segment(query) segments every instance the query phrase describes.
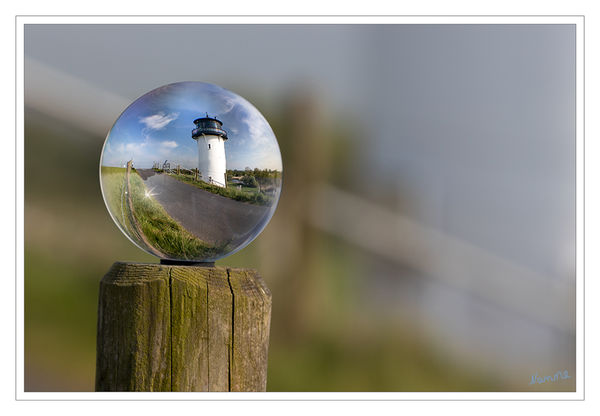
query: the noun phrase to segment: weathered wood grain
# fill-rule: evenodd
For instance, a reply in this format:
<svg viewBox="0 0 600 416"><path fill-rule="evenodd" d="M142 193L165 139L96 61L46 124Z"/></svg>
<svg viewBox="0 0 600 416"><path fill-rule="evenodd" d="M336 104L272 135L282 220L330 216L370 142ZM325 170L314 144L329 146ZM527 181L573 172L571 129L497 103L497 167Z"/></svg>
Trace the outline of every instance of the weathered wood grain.
<svg viewBox="0 0 600 416"><path fill-rule="evenodd" d="M255 270L150 264L115 263L102 281L100 287L97 352L96 391L265 391L271 304L271 294Z"/></svg>
<svg viewBox="0 0 600 416"><path fill-rule="evenodd" d="M207 308L208 298L207 278L210 270L199 267L173 267L171 271L171 306L172 356L172 391L208 391L208 365L209 361L208 344L208 312Z"/></svg>
<svg viewBox="0 0 600 416"><path fill-rule="evenodd" d="M230 373L230 391L265 391L267 379L268 344L271 304L271 296L256 272L252 270L238 269L228 269L229 281L233 294L233 324L232 355Z"/></svg>
<svg viewBox="0 0 600 416"><path fill-rule="evenodd" d="M233 330L232 321L233 296L229 284L227 270L218 268L212 268L208 278L208 322L209 344L209 391L230 391L230 356L232 345Z"/></svg>
<svg viewBox="0 0 600 416"><path fill-rule="evenodd" d="M97 346L96 391L168 391L171 387L171 340L169 278L169 268L158 265L115 263L100 283L98 319Z"/></svg>

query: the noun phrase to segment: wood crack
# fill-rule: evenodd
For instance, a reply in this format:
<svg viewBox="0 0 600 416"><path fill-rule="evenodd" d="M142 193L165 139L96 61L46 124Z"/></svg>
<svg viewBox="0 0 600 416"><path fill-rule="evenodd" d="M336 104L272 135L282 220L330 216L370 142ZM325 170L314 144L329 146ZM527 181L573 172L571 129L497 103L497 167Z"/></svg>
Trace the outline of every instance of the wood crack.
<svg viewBox="0 0 600 416"><path fill-rule="evenodd" d="M210 323L209 300L209 277L206 280L206 330L207 348L207 352L209 359L211 355L210 344L209 340L210 340ZM210 365L207 365L207 391L210 391L211 382L210 377Z"/></svg>
<svg viewBox="0 0 600 416"><path fill-rule="evenodd" d="M169 285L169 329L170 335L169 333L170 361L170 391L173 391L173 293L172 286L173 288L172 281L172 267L169 267L169 281L168 279Z"/></svg>
<svg viewBox="0 0 600 416"><path fill-rule="evenodd" d="M234 339L235 329L234 325L235 313L235 296L231 282L230 270L231 269L227 268L227 279L231 293L232 298L231 305L231 341L229 345L229 350L228 373L228 391L231 391L231 385L232 365L234 349Z"/></svg>

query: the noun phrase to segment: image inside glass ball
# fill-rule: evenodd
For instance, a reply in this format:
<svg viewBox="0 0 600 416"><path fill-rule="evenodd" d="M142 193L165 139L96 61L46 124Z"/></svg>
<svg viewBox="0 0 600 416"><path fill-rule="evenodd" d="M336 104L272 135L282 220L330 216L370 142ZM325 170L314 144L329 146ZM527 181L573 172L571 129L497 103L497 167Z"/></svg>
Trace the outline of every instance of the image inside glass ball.
<svg viewBox="0 0 600 416"><path fill-rule="evenodd" d="M103 197L111 216L121 231L138 247L162 259L201 262L211 262L236 252L251 242L265 227L274 213L282 187L282 162L277 140L267 121L254 106L239 95L213 84L198 82L181 82L157 88L136 100L122 113L109 132L103 148L100 164L100 180Z"/></svg>

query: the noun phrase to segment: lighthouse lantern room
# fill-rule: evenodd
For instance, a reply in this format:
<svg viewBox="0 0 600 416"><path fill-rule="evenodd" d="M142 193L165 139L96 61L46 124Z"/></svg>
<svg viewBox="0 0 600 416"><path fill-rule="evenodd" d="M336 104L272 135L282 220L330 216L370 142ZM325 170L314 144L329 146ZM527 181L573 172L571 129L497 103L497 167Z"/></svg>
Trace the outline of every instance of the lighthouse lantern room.
<svg viewBox="0 0 600 416"><path fill-rule="evenodd" d="M196 127L192 132L192 138L197 141L198 149L198 160L199 178L205 182L222 187L226 187L226 160L224 143L228 139L226 131L222 129L222 122L215 118L210 118L207 113L206 117L193 120Z"/></svg>

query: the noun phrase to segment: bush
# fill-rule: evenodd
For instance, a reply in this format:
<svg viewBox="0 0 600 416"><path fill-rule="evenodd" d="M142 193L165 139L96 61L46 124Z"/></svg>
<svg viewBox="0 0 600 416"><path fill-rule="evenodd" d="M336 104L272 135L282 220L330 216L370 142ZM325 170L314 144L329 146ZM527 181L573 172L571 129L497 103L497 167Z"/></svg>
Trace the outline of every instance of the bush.
<svg viewBox="0 0 600 416"><path fill-rule="evenodd" d="M244 175L241 180L244 186L255 188L258 187L258 182L254 175Z"/></svg>

